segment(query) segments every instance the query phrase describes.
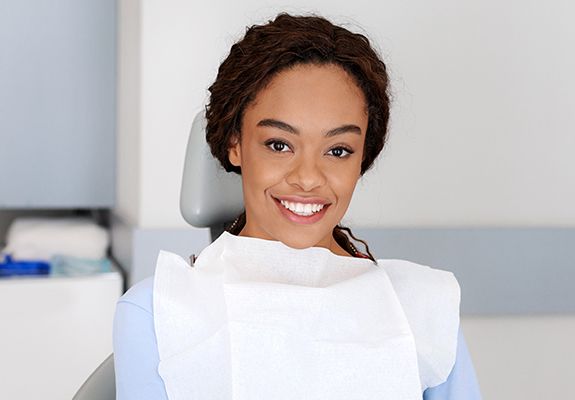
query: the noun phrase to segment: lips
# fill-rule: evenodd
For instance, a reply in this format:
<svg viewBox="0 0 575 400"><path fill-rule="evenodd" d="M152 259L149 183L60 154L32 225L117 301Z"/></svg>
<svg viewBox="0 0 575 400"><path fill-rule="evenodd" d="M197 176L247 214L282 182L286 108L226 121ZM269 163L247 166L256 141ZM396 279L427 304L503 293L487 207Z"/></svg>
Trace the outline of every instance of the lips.
<svg viewBox="0 0 575 400"><path fill-rule="evenodd" d="M290 195L287 195L283 196L272 196L274 199L287 201L289 202L307 204L330 204L332 203L328 200L320 197L305 197Z"/></svg>
<svg viewBox="0 0 575 400"><path fill-rule="evenodd" d="M280 197L280 199L292 202L297 202L305 204L324 204L324 207L320 211L316 212L311 215L307 216L299 215L293 212L285 207L281 204L280 200L272 196L273 199L279 210L282 215L290 221L299 224L312 224L317 222L322 219L325 214L331 203L327 202L323 199L319 198L307 198L307 202L300 201L305 198L290 196L285 196ZM301 199L299 201L295 201L290 199Z"/></svg>

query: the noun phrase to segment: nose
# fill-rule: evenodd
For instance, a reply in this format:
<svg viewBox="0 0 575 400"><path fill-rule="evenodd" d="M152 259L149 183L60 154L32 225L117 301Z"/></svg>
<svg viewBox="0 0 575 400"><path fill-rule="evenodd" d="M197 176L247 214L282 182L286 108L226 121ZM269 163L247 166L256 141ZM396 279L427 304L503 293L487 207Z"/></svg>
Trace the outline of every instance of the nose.
<svg viewBox="0 0 575 400"><path fill-rule="evenodd" d="M293 167L286 177L287 183L298 188L303 191L311 191L318 187L320 187L326 183L326 177L317 160L311 157L298 157L300 158L294 161Z"/></svg>

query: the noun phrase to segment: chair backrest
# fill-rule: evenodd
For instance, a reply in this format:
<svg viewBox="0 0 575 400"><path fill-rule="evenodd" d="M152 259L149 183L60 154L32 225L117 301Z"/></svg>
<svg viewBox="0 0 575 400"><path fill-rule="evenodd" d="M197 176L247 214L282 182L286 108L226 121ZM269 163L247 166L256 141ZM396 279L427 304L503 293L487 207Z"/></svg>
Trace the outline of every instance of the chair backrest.
<svg viewBox="0 0 575 400"><path fill-rule="evenodd" d="M204 110L195 116L191 129L187 145L180 196L180 207L181 213L185 220L193 226L198 227L222 228L224 223L232 220L244 210L241 175L226 172L220 164L218 160L213 157L206 141L205 134L206 121Z"/></svg>
<svg viewBox="0 0 575 400"><path fill-rule="evenodd" d="M116 396L115 389L115 382L114 361L113 354L110 354L88 378L74 396L72 400L115 400Z"/></svg>
<svg viewBox="0 0 575 400"><path fill-rule="evenodd" d="M190 132L186 152L180 198L180 210L185 220L194 227L211 227L212 241L223 231L223 224L232 220L243 211L243 197L241 177L234 173L227 173L212 155L205 138L205 132L206 122L203 110L194 119ZM73 400L115 400L115 379L113 357L113 353L93 372L74 396Z"/></svg>

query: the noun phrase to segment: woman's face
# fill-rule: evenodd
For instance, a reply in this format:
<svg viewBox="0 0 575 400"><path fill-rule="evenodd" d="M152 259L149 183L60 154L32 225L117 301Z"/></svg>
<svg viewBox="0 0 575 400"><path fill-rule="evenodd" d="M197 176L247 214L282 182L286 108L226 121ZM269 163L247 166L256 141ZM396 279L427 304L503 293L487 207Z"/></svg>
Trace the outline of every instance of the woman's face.
<svg viewBox="0 0 575 400"><path fill-rule="evenodd" d="M281 72L273 78L269 85L258 93L254 101L246 108L242 124L241 141L233 144L229 151L229 159L233 165L241 167L246 215L246 224L240 235L280 241L293 248L305 248L315 246L325 247L340 255L349 255L333 239L332 230L340 221L348 208L356 183L359 178L368 119L365 97L353 80L341 67L333 65L298 65L293 68Z"/></svg>

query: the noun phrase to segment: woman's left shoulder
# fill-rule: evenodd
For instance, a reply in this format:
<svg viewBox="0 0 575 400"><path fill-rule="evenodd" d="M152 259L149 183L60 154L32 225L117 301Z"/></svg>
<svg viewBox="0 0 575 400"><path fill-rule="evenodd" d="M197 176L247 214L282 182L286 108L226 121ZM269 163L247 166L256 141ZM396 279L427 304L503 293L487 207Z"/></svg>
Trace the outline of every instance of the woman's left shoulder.
<svg viewBox="0 0 575 400"><path fill-rule="evenodd" d="M410 323L417 326L433 324L439 326L447 319L454 320L459 318L459 310L461 294L459 283L452 272L428 266L405 260L393 259L379 259L378 264L387 274Z"/></svg>
<svg viewBox="0 0 575 400"><path fill-rule="evenodd" d="M460 288L457 280L452 272L435 268L405 260L389 259L382 259L377 262L387 273L413 333L417 350L421 376L423 387L433 387L445 381L451 370L455 361L459 323Z"/></svg>
<svg viewBox="0 0 575 400"><path fill-rule="evenodd" d="M460 289L459 284L454 274L449 271L421 264L406 260L396 259L379 259L377 264L385 269L395 289L403 291L424 290L451 296L451 300L457 300L459 303L460 293Z"/></svg>

